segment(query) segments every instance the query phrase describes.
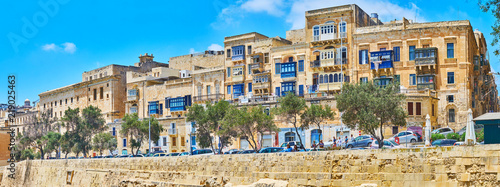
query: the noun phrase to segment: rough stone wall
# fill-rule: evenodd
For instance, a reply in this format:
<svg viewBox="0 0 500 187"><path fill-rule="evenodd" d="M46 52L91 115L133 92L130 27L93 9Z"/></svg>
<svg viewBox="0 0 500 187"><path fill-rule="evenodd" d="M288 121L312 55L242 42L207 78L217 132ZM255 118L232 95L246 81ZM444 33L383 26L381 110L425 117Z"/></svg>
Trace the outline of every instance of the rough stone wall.
<svg viewBox="0 0 500 187"><path fill-rule="evenodd" d="M306 42L305 31L305 29L296 29L298 30L294 30L286 31L286 39L290 41L294 44L297 43L301 43Z"/></svg>
<svg viewBox="0 0 500 187"><path fill-rule="evenodd" d="M25 161L18 163L14 181L8 178L9 171L4 168L1 186L148 186L221 186L225 184L240 185L246 185L254 183L262 179L271 179L283 182L289 186L359 186L369 184L376 186L498 186L500 169L499 161L500 149L496 144L472 147L454 147L376 150L351 150L301 153L286 153L231 155L147 158L101 159ZM67 172L73 172L73 178L67 183Z"/></svg>
<svg viewBox="0 0 500 187"><path fill-rule="evenodd" d="M170 68L182 70L194 70L192 66L199 66L207 68L221 66L225 65L224 64L224 56L225 54L221 52L221 54L216 55L208 54L194 55L192 54L175 57L170 58L169 62Z"/></svg>

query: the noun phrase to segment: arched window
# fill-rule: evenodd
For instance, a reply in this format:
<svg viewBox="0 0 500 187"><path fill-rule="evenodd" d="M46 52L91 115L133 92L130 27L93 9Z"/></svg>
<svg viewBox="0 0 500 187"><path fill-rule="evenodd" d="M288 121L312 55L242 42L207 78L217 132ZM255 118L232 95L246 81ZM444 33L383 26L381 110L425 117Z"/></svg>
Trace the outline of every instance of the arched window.
<svg viewBox="0 0 500 187"><path fill-rule="evenodd" d="M347 47L342 47L341 50L342 59L347 59Z"/></svg>
<svg viewBox="0 0 500 187"><path fill-rule="evenodd" d="M342 74L339 74L339 82L343 82L342 79L343 78Z"/></svg>
<svg viewBox="0 0 500 187"><path fill-rule="evenodd" d="M321 75L320 74L319 81L320 84L323 83L323 75Z"/></svg>
<svg viewBox="0 0 500 187"><path fill-rule="evenodd" d="M293 132L289 132L285 133L285 142L295 141L295 133Z"/></svg>
<svg viewBox="0 0 500 187"><path fill-rule="evenodd" d="M330 74L329 76L329 80L330 84L332 82L334 82L333 74Z"/></svg>
<svg viewBox="0 0 500 187"><path fill-rule="evenodd" d="M328 75L325 75L324 78L324 83L328 83Z"/></svg>
<svg viewBox="0 0 500 187"><path fill-rule="evenodd" d="M339 82L338 75L339 74L335 74L334 77L334 82Z"/></svg>

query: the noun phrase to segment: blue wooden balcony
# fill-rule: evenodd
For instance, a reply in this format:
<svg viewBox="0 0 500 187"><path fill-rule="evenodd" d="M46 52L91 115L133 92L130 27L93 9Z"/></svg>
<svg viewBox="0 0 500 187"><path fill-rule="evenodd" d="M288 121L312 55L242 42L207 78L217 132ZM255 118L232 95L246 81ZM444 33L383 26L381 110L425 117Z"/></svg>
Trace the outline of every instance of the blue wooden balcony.
<svg viewBox="0 0 500 187"><path fill-rule="evenodd" d="M387 51L382 51L370 52L371 69L373 70L377 69L375 63L376 61L381 62L378 66L378 69L393 68L393 51L391 50L385 50Z"/></svg>

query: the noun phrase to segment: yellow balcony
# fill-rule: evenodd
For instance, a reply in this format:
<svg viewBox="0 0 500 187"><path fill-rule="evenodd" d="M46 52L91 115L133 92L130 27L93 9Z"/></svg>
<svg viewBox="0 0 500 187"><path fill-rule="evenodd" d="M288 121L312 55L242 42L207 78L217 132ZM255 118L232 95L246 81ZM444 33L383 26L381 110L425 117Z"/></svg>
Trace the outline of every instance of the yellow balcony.
<svg viewBox="0 0 500 187"><path fill-rule="evenodd" d="M341 86L341 82L336 82L332 83L325 83L319 84L319 91L331 91L340 90Z"/></svg>

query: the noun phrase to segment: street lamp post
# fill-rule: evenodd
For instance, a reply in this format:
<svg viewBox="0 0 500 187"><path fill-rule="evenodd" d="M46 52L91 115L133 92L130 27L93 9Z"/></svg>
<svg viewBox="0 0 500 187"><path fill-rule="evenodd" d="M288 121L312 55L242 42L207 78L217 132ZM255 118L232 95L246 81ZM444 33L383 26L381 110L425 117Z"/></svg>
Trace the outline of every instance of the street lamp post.
<svg viewBox="0 0 500 187"><path fill-rule="evenodd" d="M149 121L148 119L149 123L149 153L151 153L151 116L149 116Z"/></svg>

